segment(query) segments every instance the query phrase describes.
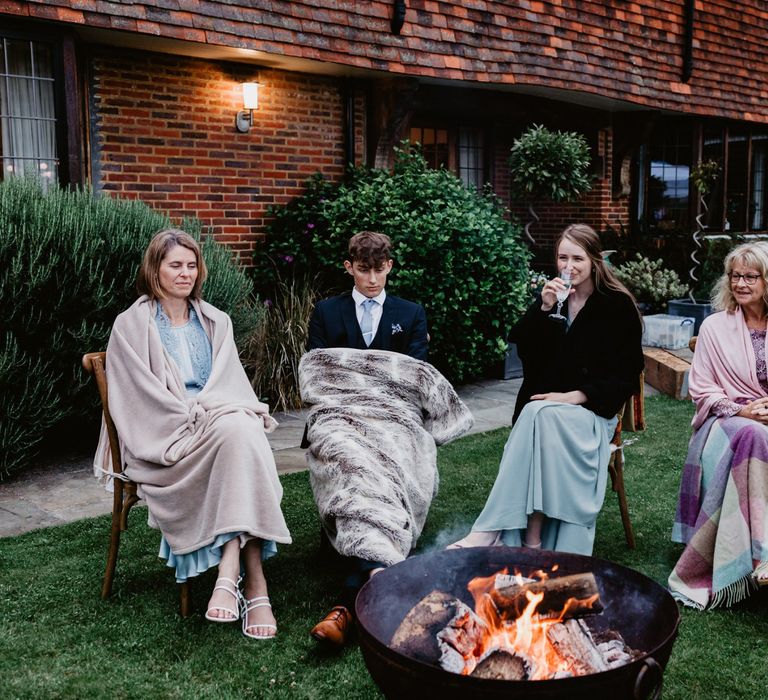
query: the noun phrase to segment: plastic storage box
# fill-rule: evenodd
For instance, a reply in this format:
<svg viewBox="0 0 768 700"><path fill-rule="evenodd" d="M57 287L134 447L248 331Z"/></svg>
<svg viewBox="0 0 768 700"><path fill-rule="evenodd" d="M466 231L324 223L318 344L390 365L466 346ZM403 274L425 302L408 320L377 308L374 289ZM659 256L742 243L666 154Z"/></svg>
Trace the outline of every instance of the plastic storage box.
<svg viewBox="0 0 768 700"><path fill-rule="evenodd" d="M687 347L689 342L693 335L695 323L695 318L669 315L665 314L656 314L643 316L644 328L642 344L646 346L659 347L669 349L678 349Z"/></svg>

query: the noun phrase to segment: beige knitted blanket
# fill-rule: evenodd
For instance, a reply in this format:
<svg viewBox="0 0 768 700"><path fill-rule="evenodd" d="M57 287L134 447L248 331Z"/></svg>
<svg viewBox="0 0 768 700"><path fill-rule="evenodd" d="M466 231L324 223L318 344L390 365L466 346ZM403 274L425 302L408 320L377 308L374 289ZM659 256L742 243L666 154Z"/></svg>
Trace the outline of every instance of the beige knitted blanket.
<svg viewBox="0 0 768 700"><path fill-rule="evenodd" d="M185 554L211 543L217 535L236 531L286 544L292 541L280 508L282 489L265 431L274 429L276 423L268 414L268 407L257 400L238 357L229 316L205 302L192 302L212 345L212 370L206 385L197 396L187 397L177 366L165 350L154 320L157 305L143 296L116 318L109 340L106 365L110 411L120 436L125 475L139 484L139 492L148 504L150 525L160 529L175 554ZM108 469L102 444L96 458L96 469Z"/></svg>

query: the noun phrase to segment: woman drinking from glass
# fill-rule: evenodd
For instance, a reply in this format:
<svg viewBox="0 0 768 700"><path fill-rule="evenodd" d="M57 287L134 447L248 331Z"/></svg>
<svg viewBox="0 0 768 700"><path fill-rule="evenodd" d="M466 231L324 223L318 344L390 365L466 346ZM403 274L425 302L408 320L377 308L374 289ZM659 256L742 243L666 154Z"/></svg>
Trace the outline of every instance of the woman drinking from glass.
<svg viewBox="0 0 768 700"><path fill-rule="evenodd" d="M451 547L484 546L502 544L592 554L596 519L604 499L610 446L620 407L636 391L643 366L641 321L634 299L603 260L598 234L585 224L572 224L563 231L555 244L557 276L544 285L542 292L510 334L523 363L524 378L515 409L513 425L492 491L470 534ZM565 299L561 317L557 294Z"/></svg>

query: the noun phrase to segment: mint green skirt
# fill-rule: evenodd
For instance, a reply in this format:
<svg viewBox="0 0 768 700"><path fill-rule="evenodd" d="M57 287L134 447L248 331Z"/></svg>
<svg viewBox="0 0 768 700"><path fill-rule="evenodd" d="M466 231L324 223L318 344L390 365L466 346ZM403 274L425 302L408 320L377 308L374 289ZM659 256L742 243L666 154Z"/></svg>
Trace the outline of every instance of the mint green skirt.
<svg viewBox="0 0 768 700"><path fill-rule="evenodd" d="M529 515L538 511L545 515L542 533L542 546L546 549L590 555L593 549L596 519L604 501L611 441L617 418L606 419L581 406L550 401L532 401L525 406L508 438L494 485L484 508L472 527L472 531L502 531L502 541L509 546L521 546Z"/></svg>

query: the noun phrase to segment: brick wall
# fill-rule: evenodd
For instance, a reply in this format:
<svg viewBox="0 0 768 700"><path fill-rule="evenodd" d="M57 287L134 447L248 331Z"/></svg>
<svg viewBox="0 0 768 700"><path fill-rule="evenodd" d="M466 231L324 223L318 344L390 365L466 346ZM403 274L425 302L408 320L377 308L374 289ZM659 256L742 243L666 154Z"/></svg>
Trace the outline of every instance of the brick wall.
<svg viewBox="0 0 768 700"><path fill-rule="evenodd" d="M172 56L97 50L92 63L92 102L97 119L92 138L94 186L125 198L137 198L177 219L194 215L213 231L217 239L230 245L247 265L256 237L263 235L267 205L283 203L302 192L302 182L316 170L337 181L344 172L343 89L339 80ZM234 116L242 106L241 82L258 78L260 109L254 113L255 126L246 134L235 131ZM357 159L364 153L362 97L357 97Z"/></svg>
<svg viewBox="0 0 768 700"><path fill-rule="evenodd" d="M94 186L124 198L137 198L177 220L193 215L237 253L243 263L248 264L255 240L264 235L267 206L284 203L303 192L303 180L318 170L337 182L344 172L344 85L337 79L253 68L244 64L226 64L166 55L96 49L92 64L92 101L96 122L92 138ZM602 129L598 148L605 161L604 177L595 181L594 189L577 204L536 203L535 208L542 220L532 228L544 259L548 259L551 243L565 225L581 220L600 230L608 223L627 222L627 199L611 196L611 131ZM529 219L525 205L510 199L508 161L511 140L509 128L500 127L494 136L491 154L495 191L523 223ZM241 106L240 83L257 78L260 84L260 109L254 114L255 126L243 135L234 128L234 115ZM362 94L356 95L356 163L364 159L365 103Z"/></svg>

